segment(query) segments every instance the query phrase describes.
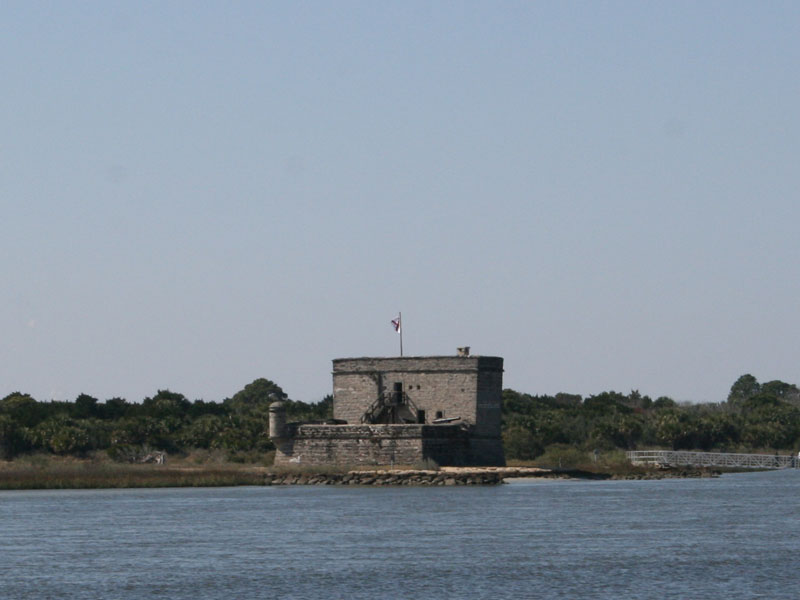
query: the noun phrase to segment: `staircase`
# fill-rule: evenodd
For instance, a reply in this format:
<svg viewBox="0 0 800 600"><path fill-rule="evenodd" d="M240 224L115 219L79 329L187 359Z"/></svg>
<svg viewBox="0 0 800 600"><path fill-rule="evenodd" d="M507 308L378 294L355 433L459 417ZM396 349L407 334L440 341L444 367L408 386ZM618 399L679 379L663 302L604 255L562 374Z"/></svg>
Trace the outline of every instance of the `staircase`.
<svg viewBox="0 0 800 600"><path fill-rule="evenodd" d="M405 419L401 419L398 414L399 407L407 407L412 415L416 415L418 411L417 407L405 392L393 392L389 394L382 393L378 397L362 415L360 420L362 424L379 424L377 423L390 424L414 423L417 421Z"/></svg>

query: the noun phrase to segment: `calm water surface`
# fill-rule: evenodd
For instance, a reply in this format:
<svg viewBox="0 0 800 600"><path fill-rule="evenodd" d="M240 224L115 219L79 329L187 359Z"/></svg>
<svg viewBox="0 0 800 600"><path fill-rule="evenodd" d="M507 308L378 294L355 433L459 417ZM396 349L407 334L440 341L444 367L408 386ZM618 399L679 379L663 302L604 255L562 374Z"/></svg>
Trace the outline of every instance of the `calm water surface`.
<svg viewBox="0 0 800 600"><path fill-rule="evenodd" d="M800 470L730 475L717 479L614 482L520 481L499 487L391 488L278 487L145 490L0 492L0 599L91 598L251 599L258 598L409 598L614 598L744 598L793 599L800 597Z"/></svg>

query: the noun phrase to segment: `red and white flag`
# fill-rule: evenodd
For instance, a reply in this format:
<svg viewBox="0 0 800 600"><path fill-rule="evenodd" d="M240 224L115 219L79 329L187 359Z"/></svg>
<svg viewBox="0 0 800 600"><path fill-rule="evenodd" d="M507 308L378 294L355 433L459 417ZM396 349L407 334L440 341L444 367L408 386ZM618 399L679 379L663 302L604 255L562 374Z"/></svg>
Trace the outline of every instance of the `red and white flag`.
<svg viewBox="0 0 800 600"><path fill-rule="evenodd" d="M391 320L392 325L394 328L396 332L400 333L401 329L401 318L399 315L396 318Z"/></svg>

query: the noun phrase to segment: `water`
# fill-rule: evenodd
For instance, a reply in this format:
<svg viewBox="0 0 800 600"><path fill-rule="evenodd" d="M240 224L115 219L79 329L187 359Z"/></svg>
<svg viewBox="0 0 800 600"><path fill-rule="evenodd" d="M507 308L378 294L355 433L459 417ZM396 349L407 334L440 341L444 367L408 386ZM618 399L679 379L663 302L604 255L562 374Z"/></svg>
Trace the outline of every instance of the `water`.
<svg viewBox="0 0 800 600"><path fill-rule="evenodd" d="M717 479L614 482L523 480L499 487L377 488L291 487L142 490L0 492L0 599L94 598L247 599L276 598L418 599L445 598L549 598L648 599L656 598L795 599L800 593L800 577L795 561L800 554L800 470L730 475Z"/></svg>

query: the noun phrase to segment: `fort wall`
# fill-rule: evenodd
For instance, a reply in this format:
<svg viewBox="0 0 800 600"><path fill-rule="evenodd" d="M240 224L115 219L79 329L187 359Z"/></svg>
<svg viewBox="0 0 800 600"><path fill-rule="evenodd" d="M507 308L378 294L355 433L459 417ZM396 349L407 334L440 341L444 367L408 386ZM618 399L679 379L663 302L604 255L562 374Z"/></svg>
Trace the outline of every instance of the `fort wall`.
<svg viewBox="0 0 800 600"><path fill-rule="evenodd" d="M299 424L291 427L284 438L275 440L276 446L275 465L297 464L308 465L415 465L428 460L442 466L497 466L505 464L501 439L495 438L474 438L468 429L455 425L321 425Z"/></svg>
<svg viewBox="0 0 800 600"><path fill-rule="evenodd" d="M347 358L333 360L333 407L335 424L286 423L284 405L275 402L270 409L270 436L276 446L275 464L330 465L413 465L430 460L442 466L499 466L505 464L501 435L503 358L472 356L462 352L457 356L375 358Z"/></svg>
<svg viewBox="0 0 800 600"><path fill-rule="evenodd" d="M333 464L356 465L414 465L429 459L440 465L460 465L468 463L470 441L468 433L460 426L406 425L314 425L302 424L291 428L286 437L276 443L275 464L282 465L296 463L307 465L326 465Z"/></svg>
<svg viewBox="0 0 800 600"><path fill-rule="evenodd" d="M478 426L479 435L500 435L500 426L503 359L498 357L464 356L412 357L338 359L333 361L334 417L352 424L358 424L364 414L381 394L391 393L395 384L400 384L404 393L417 409L424 411L425 422L430 423L437 418L459 418L461 422Z"/></svg>

